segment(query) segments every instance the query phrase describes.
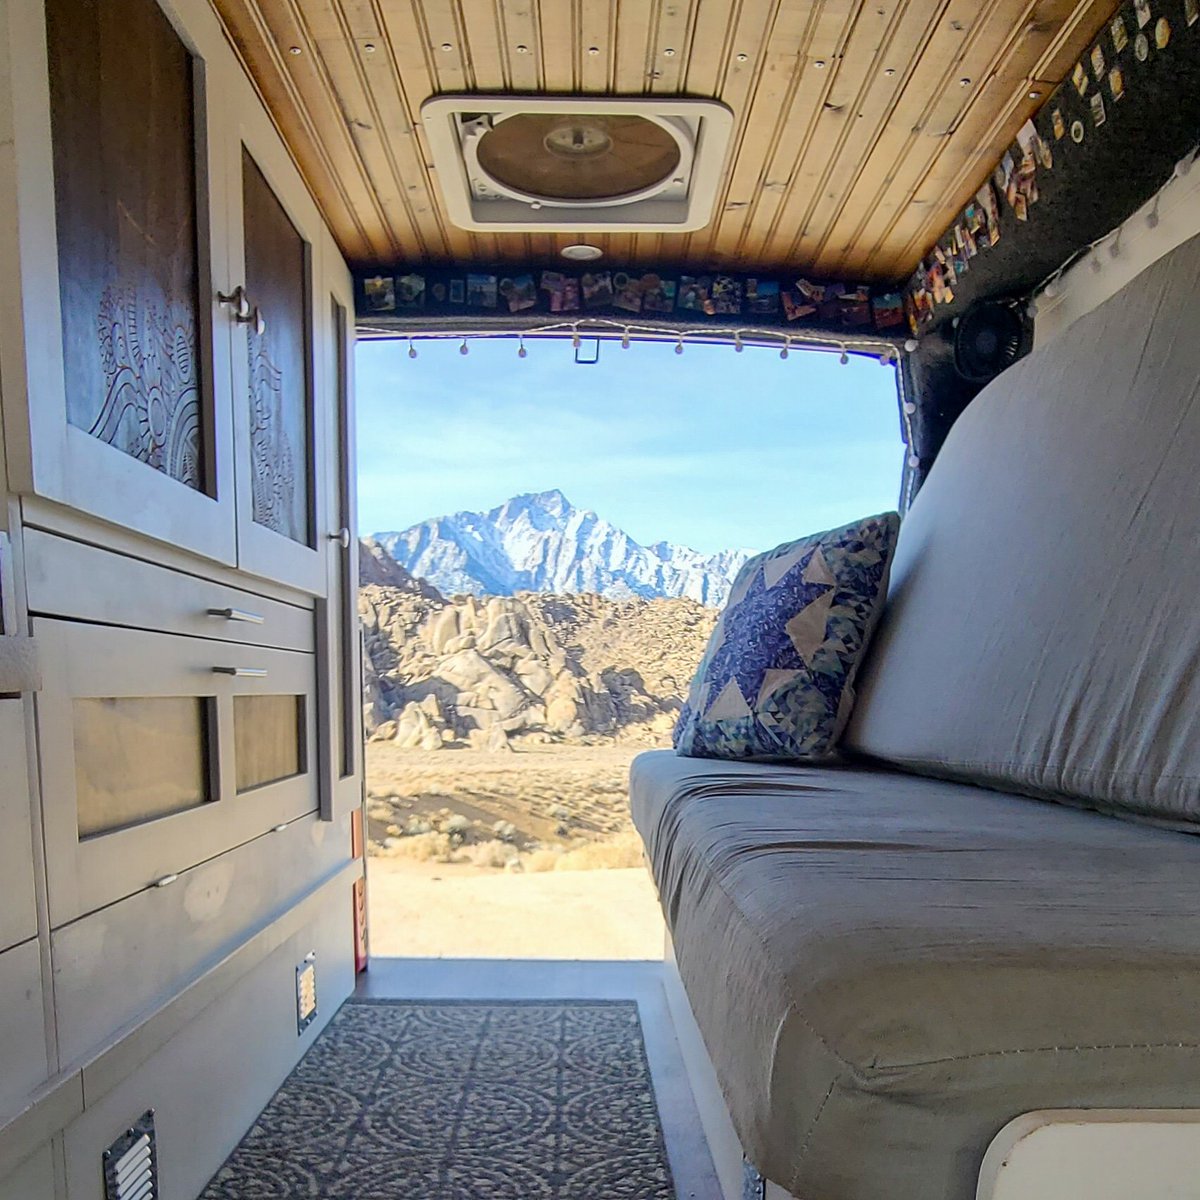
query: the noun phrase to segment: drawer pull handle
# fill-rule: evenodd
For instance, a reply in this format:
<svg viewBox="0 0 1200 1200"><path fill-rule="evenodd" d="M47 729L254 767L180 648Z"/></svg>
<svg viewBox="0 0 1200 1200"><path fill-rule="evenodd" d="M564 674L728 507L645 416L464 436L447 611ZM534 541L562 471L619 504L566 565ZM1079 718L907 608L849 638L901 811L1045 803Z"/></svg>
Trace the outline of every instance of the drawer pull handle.
<svg viewBox="0 0 1200 1200"><path fill-rule="evenodd" d="M268 673L267 668L255 667L221 666L215 666L211 669L216 673L238 677L265 678Z"/></svg>
<svg viewBox="0 0 1200 1200"><path fill-rule="evenodd" d="M178 877L174 872L165 876L155 881L153 886L157 888L163 888L168 886L176 881Z"/></svg>
<svg viewBox="0 0 1200 1200"><path fill-rule="evenodd" d="M227 620L261 625L265 623L265 619L262 615L233 607L211 608L207 610L208 615L223 618Z"/></svg>
<svg viewBox="0 0 1200 1200"><path fill-rule="evenodd" d="M343 549L349 549L351 543L352 537L350 530L346 527L342 527L336 531L328 533L329 540L337 542Z"/></svg>
<svg viewBox="0 0 1200 1200"><path fill-rule="evenodd" d="M288 823L280 823L273 827L273 832L281 832L285 831L288 827Z"/></svg>

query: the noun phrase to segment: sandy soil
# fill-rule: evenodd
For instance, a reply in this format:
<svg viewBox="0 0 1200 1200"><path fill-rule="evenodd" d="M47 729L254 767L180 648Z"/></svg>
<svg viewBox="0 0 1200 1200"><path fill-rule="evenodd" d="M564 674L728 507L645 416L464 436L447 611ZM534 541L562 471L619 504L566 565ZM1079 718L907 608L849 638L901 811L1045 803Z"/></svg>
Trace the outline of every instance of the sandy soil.
<svg viewBox="0 0 1200 1200"><path fill-rule="evenodd" d="M509 753L453 749L430 752L399 750L387 743L371 742L367 748L369 850L368 879L372 953L385 956L591 959L660 959L664 930L654 888L641 862L640 842L632 831L627 798L628 770L638 746L523 743ZM498 840L496 824L510 825ZM452 842L444 831L455 828Z"/></svg>
<svg viewBox="0 0 1200 1200"><path fill-rule="evenodd" d="M630 829L627 794L629 764L644 747L607 744L581 745L521 743L516 751L494 752L459 749L433 751L399 750L387 742L370 742L367 747L367 784L372 841L383 843L388 822L402 825L411 817L426 817L448 808L489 830L498 820L513 823L519 846L601 840ZM392 818L383 815L389 807Z"/></svg>
<svg viewBox="0 0 1200 1200"><path fill-rule="evenodd" d="M468 865L423 863L372 857L368 864L368 901L373 956L616 960L661 959L664 942L663 922L654 889L645 868L590 871L562 871L517 875L482 870Z"/></svg>

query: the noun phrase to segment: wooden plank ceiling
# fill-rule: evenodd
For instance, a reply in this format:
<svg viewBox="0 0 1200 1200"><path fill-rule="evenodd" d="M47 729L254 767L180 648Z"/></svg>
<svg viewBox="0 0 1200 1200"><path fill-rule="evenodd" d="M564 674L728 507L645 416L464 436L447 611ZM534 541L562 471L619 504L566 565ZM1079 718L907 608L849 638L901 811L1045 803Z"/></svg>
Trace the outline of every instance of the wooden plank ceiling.
<svg viewBox="0 0 1200 1200"><path fill-rule="evenodd" d="M348 259L357 266L433 263L553 261L562 245L583 240L601 245L614 265L669 265L887 280L907 275L987 176L1023 123L1067 74L1116 6L1115 0L212 0ZM735 113L734 136L712 222L692 234L479 234L456 229L446 217L419 117L420 105L433 94L474 91L718 97Z"/></svg>

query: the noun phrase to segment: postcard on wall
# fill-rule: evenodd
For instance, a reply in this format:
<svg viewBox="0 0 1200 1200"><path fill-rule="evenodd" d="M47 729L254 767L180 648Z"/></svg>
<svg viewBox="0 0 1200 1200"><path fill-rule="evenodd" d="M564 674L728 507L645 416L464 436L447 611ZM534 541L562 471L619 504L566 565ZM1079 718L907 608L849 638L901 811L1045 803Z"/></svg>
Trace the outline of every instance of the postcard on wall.
<svg viewBox="0 0 1200 1200"><path fill-rule="evenodd" d="M612 302L613 296L612 277L610 272L606 271L584 273L580 280L580 287L582 299L585 307L589 309L594 309L609 306Z"/></svg>
<svg viewBox="0 0 1200 1200"><path fill-rule="evenodd" d="M720 275L714 278L711 291L712 309L705 309L713 314L730 315L737 315L741 313L742 305L742 290L740 282L730 276Z"/></svg>
<svg viewBox="0 0 1200 1200"><path fill-rule="evenodd" d="M1158 49L1164 49L1169 44L1171 33L1171 29L1169 21L1165 17L1161 17L1156 23L1155 28L1155 43Z"/></svg>
<svg viewBox="0 0 1200 1200"><path fill-rule="evenodd" d="M613 284L614 294L612 303L616 307L629 312L638 313L642 311L643 305L642 287L640 278L635 278L624 272L616 272L613 276Z"/></svg>
<svg viewBox="0 0 1200 1200"><path fill-rule="evenodd" d="M1080 97L1085 96L1087 92L1089 81L1086 69L1081 62L1077 62L1072 73L1072 81Z"/></svg>
<svg viewBox="0 0 1200 1200"><path fill-rule="evenodd" d="M466 284L467 304L472 307L492 309L497 307L498 298L497 279L496 275L480 274L468 274Z"/></svg>
<svg viewBox="0 0 1200 1200"><path fill-rule="evenodd" d="M510 312L524 311L534 307L536 303L536 285L531 274L523 274L518 276L502 279L497 290L505 298Z"/></svg>
<svg viewBox="0 0 1200 1200"><path fill-rule="evenodd" d="M1092 72L1097 82L1101 81L1105 73L1106 64L1102 46L1098 43L1092 48L1090 58Z"/></svg>
<svg viewBox="0 0 1200 1200"><path fill-rule="evenodd" d="M986 237L986 243L989 247L997 244L1000 239L1000 214L998 198L990 180L982 186L976 194L976 199L985 217Z"/></svg>
<svg viewBox="0 0 1200 1200"><path fill-rule="evenodd" d="M365 279L363 285L365 298L367 306L371 311L382 312L395 310L396 304L394 281L393 277L387 276L377 276Z"/></svg>
<svg viewBox="0 0 1200 1200"><path fill-rule="evenodd" d="M464 304L466 297L466 288L465 279L452 279L449 283L449 292L448 296L450 304Z"/></svg>
<svg viewBox="0 0 1200 1200"><path fill-rule="evenodd" d="M779 310L780 289L777 280L747 279L745 287L745 298L747 311L754 314L765 315L775 315Z"/></svg>
<svg viewBox="0 0 1200 1200"><path fill-rule="evenodd" d="M711 302L708 289L711 281L708 277L701 277L681 276L678 286L677 299L677 308L686 311L711 311Z"/></svg>
<svg viewBox="0 0 1200 1200"><path fill-rule="evenodd" d="M817 311L816 305L810 302L800 294L789 291L782 291L781 298L785 317L790 322L812 314Z"/></svg>
<svg viewBox="0 0 1200 1200"><path fill-rule="evenodd" d="M1055 108L1051 115L1053 133L1056 140L1061 140L1066 134L1066 127L1064 118L1060 108Z"/></svg>
<svg viewBox="0 0 1200 1200"><path fill-rule="evenodd" d="M578 281L555 271L543 271L541 278L541 289L547 292L550 311L554 313L561 313L578 311L580 306Z"/></svg>
<svg viewBox="0 0 1200 1200"><path fill-rule="evenodd" d="M905 322L905 314L903 301L900 293L890 292L883 295L877 296L872 300L872 309L874 316L874 322L877 329L888 329L902 326Z"/></svg>
<svg viewBox="0 0 1200 1200"><path fill-rule="evenodd" d="M1135 10L1138 28L1143 29L1149 24L1153 17L1150 0L1135 0Z"/></svg>
<svg viewBox="0 0 1200 1200"><path fill-rule="evenodd" d="M1123 97L1125 88L1122 70L1118 67L1114 67L1110 70L1109 77L1109 85L1113 100L1118 101Z"/></svg>
<svg viewBox="0 0 1200 1200"><path fill-rule="evenodd" d="M1091 98L1090 105L1093 122L1096 127L1102 126L1106 120L1106 112L1103 97L1100 92L1095 92Z"/></svg>
<svg viewBox="0 0 1200 1200"><path fill-rule="evenodd" d="M1189 27L1197 22L1200 18L1200 0L1184 0L1184 13L1186 22Z"/></svg>
<svg viewBox="0 0 1200 1200"><path fill-rule="evenodd" d="M675 308L676 286L675 280L667 281L652 273L642 277L642 311L660 313L669 313Z"/></svg>
<svg viewBox="0 0 1200 1200"><path fill-rule="evenodd" d="M1119 14L1110 22L1110 33L1113 43L1114 53L1119 54L1128 44L1128 33L1123 16Z"/></svg>
<svg viewBox="0 0 1200 1200"><path fill-rule="evenodd" d="M396 279L396 306L401 309L417 309L424 307L425 295L425 281L424 276L415 274L407 274Z"/></svg>
<svg viewBox="0 0 1200 1200"><path fill-rule="evenodd" d="M826 291L824 286L812 283L802 278L795 280L795 287L798 293L813 303L819 304L825 301Z"/></svg>

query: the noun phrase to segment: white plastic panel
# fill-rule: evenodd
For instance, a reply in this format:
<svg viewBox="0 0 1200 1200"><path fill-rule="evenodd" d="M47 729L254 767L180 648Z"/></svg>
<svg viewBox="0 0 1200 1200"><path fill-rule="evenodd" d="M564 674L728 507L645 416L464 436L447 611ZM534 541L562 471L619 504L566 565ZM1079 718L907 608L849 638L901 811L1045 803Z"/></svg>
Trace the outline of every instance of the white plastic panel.
<svg viewBox="0 0 1200 1200"><path fill-rule="evenodd" d="M0 699L0 879L3 883L3 901L0 905L0 951L36 935L36 915L32 866L31 809L25 735L24 701L18 699Z"/></svg>
<svg viewBox="0 0 1200 1200"><path fill-rule="evenodd" d="M1024 1114L1005 1126L991 1144L983 1160L976 1200L1191 1200L1200 1194L1200 1110L1138 1110L1056 1110Z"/></svg>
<svg viewBox="0 0 1200 1200"><path fill-rule="evenodd" d="M48 1145L36 1151L11 1173L0 1181L0 1200L55 1200L55 1192L52 1151Z"/></svg>
<svg viewBox="0 0 1200 1200"><path fill-rule="evenodd" d="M3 1056L0 1062L0 1126L24 1108L30 1093L49 1078L42 987L41 959L37 940L24 943L0 955L0 1046Z"/></svg>

